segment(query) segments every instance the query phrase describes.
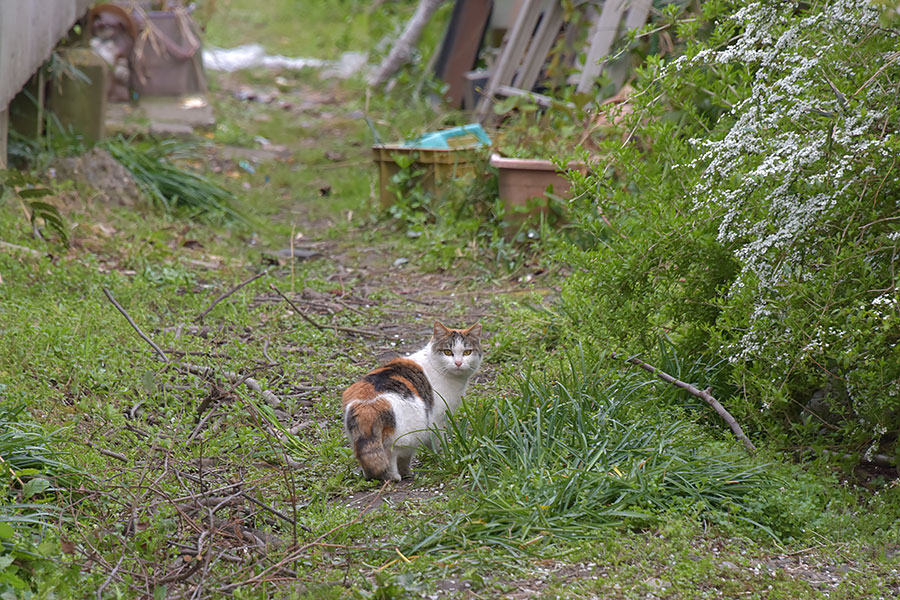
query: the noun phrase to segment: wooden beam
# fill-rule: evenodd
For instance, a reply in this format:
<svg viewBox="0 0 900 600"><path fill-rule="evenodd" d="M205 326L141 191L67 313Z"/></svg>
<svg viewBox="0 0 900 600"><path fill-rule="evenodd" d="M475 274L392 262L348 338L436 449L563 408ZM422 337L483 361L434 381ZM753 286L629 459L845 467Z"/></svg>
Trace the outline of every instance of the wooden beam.
<svg viewBox="0 0 900 600"><path fill-rule="evenodd" d="M0 111L0 170L7 168L7 152L8 130L8 120L9 112L7 107L3 107Z"/></svg>
<svg viewBox="0 0 900 600"><path fill-rule="evenodd" d="M540 13L538 7L541 0L524 0L515 20L513 27L506 37L497 63L492 70L485 93L486 98L482 98L478 103L476 114L481 122L485 119L491 108L490 100L495 94L498 85L507 85L511 82L517 68L530 39Z"/></svg>
<svg viewBox="0 0 900 600"><path fill-rule="evenodd" d="M525 90L531 90L535 85L551 48L558 35L564 19L564 12L558 0L552 0L544 12L539 26L529 47L528 53L523 60L518 76L514 78L512 85Z"/></svg>
<svg viewBox="0 0 900 600"><path fill-rule="evenodd" d="M622 16L626 8L626 0L607 0L603 7L602 12L595 26L590 46L577 88L578 93L587 93L592 89L603 68L601 60L608 56L617 35Z"/></svg>
<svg viewBox="0 0 900 600"><path fill-rule="evenodd" d="M645 24L652 5L652 0L632 0L625 19L625 33L629 32L633 30L639 29ZM608 75L612 83L615 90L619 90L624 83L631 69L631 61L630 52L625 55L608 66Z"/></svg>
<svg viewBox="0 0 900 600"><path fill-rule="evenodd" d="M613 45L619 34L619 28L623 15L625 16L625 32L640 28L646 21L650 9L652 5L652 0L607 0L593 30L591 43L585 65L582 70L577 89L578 93L585 93L591 90L602 71L609 61L609 55ZM628 72L628 65L623 62L612 76L616 88L620 88Z"/></svg>
<svg viewBox="0 0 900 600"><path fill-rule="evenodd" d="M447 95L451 105L460 108L465 98L467 85L465 74L474 68L482 40L488 24L493 2L481 0L456 0L452 16L439 52L434 74L448 85Z"/></svg>
<svg viewBox="0 0 900 600"><path fill-rule="evenodd" d="M539 105L545 107L549 107L553 105L564 105L572 109L576 109L576 105L571 102L567 102L528 90L521 89L510 86L498 86L496 93L499 96L523 96L527 97Z"/></svg>

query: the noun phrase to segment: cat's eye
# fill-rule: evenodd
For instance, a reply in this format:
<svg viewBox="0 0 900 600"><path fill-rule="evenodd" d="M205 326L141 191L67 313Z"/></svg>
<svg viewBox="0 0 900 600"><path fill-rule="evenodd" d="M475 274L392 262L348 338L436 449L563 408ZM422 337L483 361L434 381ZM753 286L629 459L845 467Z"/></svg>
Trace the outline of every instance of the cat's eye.
<svg viewBox="0 0 900 600"><path fill-rule="evenodd" d="M463 355L465 356L469 356L472 352L471 348L466 350L464 350Z"/></svg>
<svg viewBox="0 0 900 600"><path fill-rule="evenodd" d="M446 349L444 351L443 349L443 354L447 356L452 356L453 354L452 350Z"/></svg>

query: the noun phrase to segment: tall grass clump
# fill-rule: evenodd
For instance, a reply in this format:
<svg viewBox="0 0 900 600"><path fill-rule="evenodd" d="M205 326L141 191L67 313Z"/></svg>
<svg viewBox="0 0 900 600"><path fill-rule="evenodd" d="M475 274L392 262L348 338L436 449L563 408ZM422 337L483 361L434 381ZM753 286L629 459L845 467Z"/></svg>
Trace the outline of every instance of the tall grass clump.
<svg viewBox="0 0 900 600"><path fill-rule="evenodd" d="M580 356L561 369L557 377L530 374L521 379L519 394L466 406L450 418L442 452L467 483L474 508L452 522L424 535L417 547L498 544L519 552L540 538L583 538L596 536L598 530L619 525L647 526L669 511L684 512L702 517L717 513L717 520L733 520L774 536L761 509L751 504L775 484L766 476L766 466L737 450L703 436L701 428L679 416L678 409L664 410L658 386L638 374L601 369L598 360Z"/></svg>
<svg viewBox="0 0 900 600"><path fill-rule="evenodd" d="M164 212L185 214L189 217L216 222L247 222L247 217L236 208L237 199L232 193L205 176L175 163L177 159L196 158L191 147L182 142L170 139L162 140L129 140L120 136L104 143L103 147L131 173L142 192L155 207Z"/></svg>
<svg viewBox="0 0 900 600"><path fill-rule="evenodd" d="M28 597L32 590L31 574L40 569L60 569L45 558L59 551L57 545L44 538L48 529L56 526L60 518L60 509L55 501L59 478L72 473L72 468L59 460L53 447L56 443L55 436L41 427L22 418L22 408L0 405L0 597Z"/></svg>

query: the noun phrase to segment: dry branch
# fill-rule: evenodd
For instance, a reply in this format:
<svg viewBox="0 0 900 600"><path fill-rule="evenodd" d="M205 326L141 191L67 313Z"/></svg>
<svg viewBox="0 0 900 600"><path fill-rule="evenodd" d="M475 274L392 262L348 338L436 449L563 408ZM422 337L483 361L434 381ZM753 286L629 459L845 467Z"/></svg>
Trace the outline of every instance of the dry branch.
<svg viewBox="0 0 900 600"><path fill-rule="evenodd" d="M305 525L296 522L296 520L276 509L260 501L249 494L242 491L238 494L248 501L269 512L290 524L298 526L308 532L313 531ZM199 478L187 473L180 473L180 475L196 483L202 482ZM227 486L214 490L207 491L207 493L219 492L228 488L233 487L240 484L234 484L231 486ZM191 496L192 499L198 496ZM179 501L185 498L180 498Z"/></svg>
<svg viewBox="0 0 900 600"><path fill-rule="evenodd" d="M339 530L350 526L358 522L381 497L385 489L391 482L386 481L377 492L370 503L358 513L356 517L350 521L336 526L319 536L314 540L301 546L292 552L291 554L246 580L233 583L224 587L218 591L225 592L230 592L238 588L246 585L257 584L263 580L272 572L277 570L301 557L309 548L319 545L324 538Z"/></svg>
<svg viewBox="0 0 900 600"><path fill-rule="evenodd" d="M266 402L272 406L279 406L281 401L276 394L263 389L257 381L248 376L241 376L231 371L222 371L222 376L235 386L242 384L261 395ZM107 288L103 288L104 293L110 301L124 317L141 338L145 340L158 354L164 363L172 364L170 360L160 347L153 342L139 327L124 308L118 303ZM213 368L194 365L190 363L177 363L178 367L192 374L209 379L215 372Z"/></svg>
<svg viewBox="0 0 900 600"><path fill-rule="evenodd" d="M686 383L635 357L632 357L624 360L656 375L661 379L685 390L694 396L702 399L710 405L726 422L738 440L742 442L748 453L753 454L757 450L743 431L741 427L729 412L706 390L702 391L690 384ZM612 353L613 358L622 359L617 353Z"/></svg>
<svg viewBox="0 0 900 600"><path fill-rule="evenodd" d="M207 309L206 309L195 318L195 321L200 321L219 303L242 288L267 274L269 270L265 270L245 280L234 287L214 300Z"/></svg>
<svg viewBox="0 0 900 600"><path fill-rule="evenodd" d="M279 397L270 391L262 389L258 381L248 376L242 376L232 371L220 371L221 376L236 386L242 384L255 392L259 393L268 405L275 407L279 406L281 402ZM204 367L190 363L180 362L177 366L194 375L207 379L214 377L217 371L210 367Z"/></svg>
<svg viewBox="0 0 900 600"><path fill-rule="evenodd" d="M380 338L385 337L377 332L370 331L347 327L323 324L317 322L310 317L303 311L287 296L277 288L274 284L270 283L269 287L281 296L294 310L299 316L319 330L332 330L352 334Z"/></svg>
<svg viewBox="0 0 900 600"><path fill-rule="evenodd" d="M46 256L46 253L41 252L37 250L23 246L7 242L0 240L0 248L2 248L24 253L28 254L32 256L39 257Z"/></svg>
<svg viewBox="0 0 900 600"><path fill-rule="evenodd" d="M411 59L414 49L420 38L425 27L433 14L444 0L420 0L415 12L408 22L404 30L395 43L391 50L370 78L369 84L373 86L380 86L387 82L393 74Z"/></svg>
<svg viewBox="0 0 900 600"><path fill-rule="evenodd" d="M129 462L129 459L125 455L112 451L103 448L89 441L83 442L83 444L95 450L99 453L106 456L116 459L123 462Z"/></svg>
<svg viewBox="0 0 900 600"><path fill-rule="evenodd" d="M141 330L128 313L115 299L111 293L107 288L103 288L103 292L119 312L125 317L128 322L141 338L145 340L159 355L164 363L168 364L170 360L160 347L158 346Z"/></svg>

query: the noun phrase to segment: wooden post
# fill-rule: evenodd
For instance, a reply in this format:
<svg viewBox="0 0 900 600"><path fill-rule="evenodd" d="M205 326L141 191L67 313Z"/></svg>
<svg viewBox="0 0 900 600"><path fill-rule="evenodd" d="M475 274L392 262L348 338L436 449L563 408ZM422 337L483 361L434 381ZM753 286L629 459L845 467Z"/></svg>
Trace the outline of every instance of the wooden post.
<svg viewBox="0 0 900 600"><path fill-rule="evenodd" d="M577 89L577 93L587 93L592 89L603 67L600 61L607 57L617 34L622 15L626 7L626 0L607 0L603 7L599 20L595 26L593 35Z"/></svg>
<svg viewBox="0 0 900 600"><path fill-rule="evenodd" d="M554 0L546 7L537 30L529 46L528 52L522 62L520 73L515 77L512 85L523 90L530 91L535 85L551 48L559 33L564 20L564 10L558 1Z"/></svg>
<svg viewBox="0 0 900 600"><path fill-rule="evenodd" d="M486 98L480 100L475 111L480 121L484 122L492 107L491 100L496 92L498 86L510 84L512 80L530 39L535 26L540 15L539 0L524 0L515 20L512 30L508 33L498 60L491 73L485 94Z"/></svg>
<svg viewBox="0 0 900 600"><path fill-rule="evenodd" d="M447 95L452 105L458 108L462 107L468 85L466 73L474 68L480 45L488 24L493 2L481 0L457 0L444 39L437 57L435 72L436 76L446 82L448 86Z"/></svg>
<svg viewBox="0 0 900 600"><path fill-rule="evenodd" d="M7 168L7 150L8 128L8 119L9 113L7 107L3 107L0 111L0 170Z"/></svg>
<svg viewBox="0 0 900 600"><path fill-rule="evenodd" d="M652 0L632 0L631 6L626 16L624 25L626 34L631 31L642 27L646 22L652 4ZM631 70L631 52L626 52L624 56L614 61L608 65L607 73L612 84L613 90L620 90Z"/></svg>
<svg viewBox="0 0 900 600"><path fill-rule="evenodd" d="M609 54L618 35L620 23L625 12L625 27L627 31L639 28L644 24L652 4L652 0L607 0L592 33L590 46L577 88L578 93L588 93L594 86L596 81L609 59ZM613 78L616 83L616 88L620 87L627 73L627 63L624 71L614 74Z"/></svg>

